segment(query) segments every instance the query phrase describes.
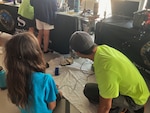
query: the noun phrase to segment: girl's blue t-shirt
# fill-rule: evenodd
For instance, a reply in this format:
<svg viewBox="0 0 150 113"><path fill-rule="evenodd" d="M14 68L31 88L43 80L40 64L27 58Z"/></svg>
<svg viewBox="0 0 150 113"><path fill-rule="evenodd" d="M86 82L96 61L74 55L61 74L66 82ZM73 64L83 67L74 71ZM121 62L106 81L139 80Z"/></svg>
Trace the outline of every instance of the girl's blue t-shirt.
<svg viewBox="0 0 150 113"><path fill-rule="evenodd" d="M21 112L22 113L52 113L52 109L51 111L48 107L48 103L56 101L56 96L58 93L58 91L55 83L54 80L50 74L46 74L41 72L34 72L32 75L32 95L30 95L30 97L29 102L30 102L26 109L19 108Z"/></svg>

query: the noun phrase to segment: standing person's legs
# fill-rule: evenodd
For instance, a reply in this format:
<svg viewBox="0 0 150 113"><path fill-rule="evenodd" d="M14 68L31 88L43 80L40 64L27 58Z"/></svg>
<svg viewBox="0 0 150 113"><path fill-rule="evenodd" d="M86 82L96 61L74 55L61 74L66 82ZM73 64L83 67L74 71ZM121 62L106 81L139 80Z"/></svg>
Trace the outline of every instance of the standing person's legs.
<svg viewBox="0 0 150 113"><path fill-rule="evenodd" d="M37 36L40 47L42 43L43 32L42 28L41 30L38 30L38 36Z"/></svg>
<svg viewBox="0 0 150 113"><path fill-rule="evenodd" d="M44 37L43 41L44 45L43 51L46 52L48 52L49 40L49 36L50 30L44 30Z"/></svg>
<svg viewBox="0 0 150 113"><path fill-rule="evenodd" d="M54 26L44 22L44 53L50 52L49 51L48 49L49 43L50 38L49 40L50 37L50 30L55 28L54 27Z"/></svg>
<svg viewBox="0 0 150 113"><path fill-rule="evenodd" d="M52 25L48 25L50 24L41 21L37 19L36 20L36 26L39 31L37 38L38 36L38 40L41 47L42 40L43 38L43 46L44 44L43 51L44 53L48 53L49 52L48 48L49 44L49 38L50 30L54 28L54 26Z"/></svg>
<svg viewBox="0 0 150 113"><path fill-rule="evenodd" d="M44 34L43 31L43 23L37 19L36 20L36 26L38 30L38 34L37 39L38 37L39 45L41 46L43 35Z"/></svg>

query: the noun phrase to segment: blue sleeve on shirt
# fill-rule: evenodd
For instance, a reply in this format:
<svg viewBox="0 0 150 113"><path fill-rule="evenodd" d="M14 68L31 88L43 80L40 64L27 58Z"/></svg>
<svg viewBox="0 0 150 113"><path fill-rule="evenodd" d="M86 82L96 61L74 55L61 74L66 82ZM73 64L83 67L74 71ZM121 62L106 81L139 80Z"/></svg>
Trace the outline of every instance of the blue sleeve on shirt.
<svg viewBox="0 0 150 113"><path fill-rule="evenodd" d="M48 103L51 102L56 101L56 97L57 99L56 95L58 94L58 90L56 86L55 82L51 75L48 75L47 79L48 79L45 85L46 90L45 91L45 99Z"/></svg>

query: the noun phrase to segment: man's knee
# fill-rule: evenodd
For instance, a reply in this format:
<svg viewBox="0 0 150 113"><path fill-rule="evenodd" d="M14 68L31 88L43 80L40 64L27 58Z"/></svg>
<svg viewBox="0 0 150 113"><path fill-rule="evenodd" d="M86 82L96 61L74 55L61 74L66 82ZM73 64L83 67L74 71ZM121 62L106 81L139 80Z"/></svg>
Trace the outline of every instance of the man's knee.
<svg viewBox="0 0 150 113"><path fill-rule="evenodd" d="M87 97L90 102L94 104L98 104L99 102L99 94L98 85L94 83L90 83L86 84L83 91L85 96Z"/></svg>
<svg viewBox="0 0 150 113"><path fill-rule="evenodd" d="M98 90L98 85L95 83L87 83L85 86L83 91L85 96L87 97L88 96L94 94L95 91L97 94Z"/></svg>

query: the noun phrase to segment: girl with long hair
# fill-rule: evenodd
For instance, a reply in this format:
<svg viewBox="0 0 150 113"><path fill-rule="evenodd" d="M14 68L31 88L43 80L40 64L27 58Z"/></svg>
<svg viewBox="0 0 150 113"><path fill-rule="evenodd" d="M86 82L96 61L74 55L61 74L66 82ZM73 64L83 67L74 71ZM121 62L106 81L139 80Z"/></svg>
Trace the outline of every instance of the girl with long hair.
<svg viewBox="0 0 150 113"><path fill-rule="evenodd" d="M53 109L55 108L56 104L57 94L58 96L59 92L55 83L51 75L45 73L45 63L42 51L39 45L38 41L34 35L28 32L24 32L24 33L17 34L12 37L6 44L5 50L6 49L5 65L7 72L7 77L6 82L7 80L8 95L12 103L19 107L21 113L52 113Z"/></svg>

